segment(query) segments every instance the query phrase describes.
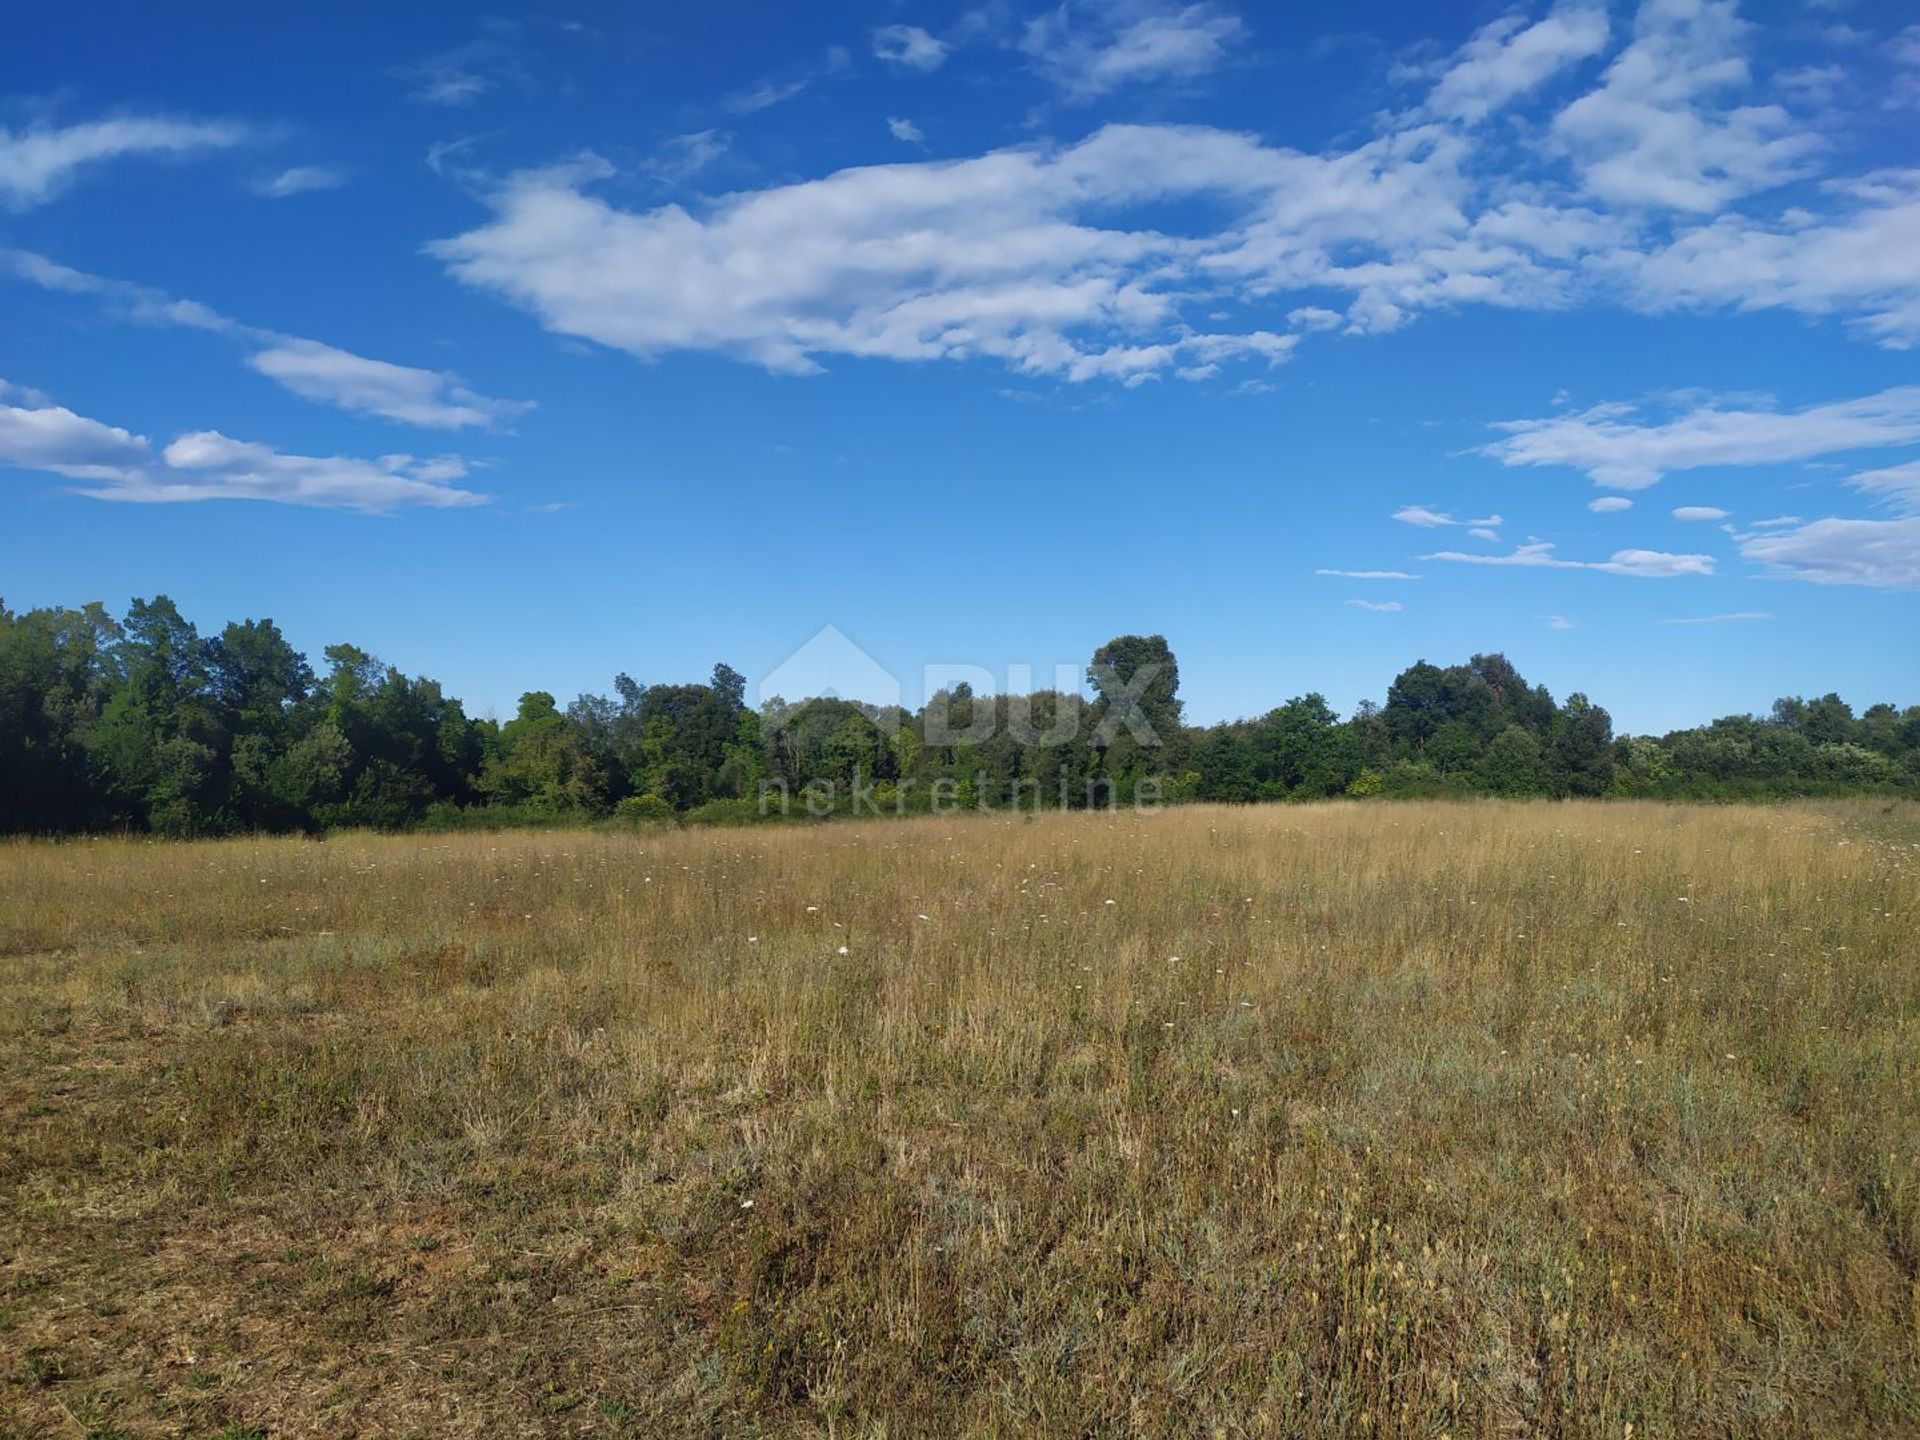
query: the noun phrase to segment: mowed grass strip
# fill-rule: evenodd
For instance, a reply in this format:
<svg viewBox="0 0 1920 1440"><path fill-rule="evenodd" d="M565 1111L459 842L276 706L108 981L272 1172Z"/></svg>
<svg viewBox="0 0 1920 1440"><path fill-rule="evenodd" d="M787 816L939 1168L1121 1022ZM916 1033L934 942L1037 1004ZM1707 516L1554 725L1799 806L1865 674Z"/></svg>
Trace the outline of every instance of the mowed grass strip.
<svg viewBox="0 0 1920 1440"><path fill-rule="evenodd" d="M1490 803L1279 807L908 821L802 829L0 845L0 1436L928 1435L1876 1436L1920 1429L1920 821L1884 804L1750 808Z"/></svg>

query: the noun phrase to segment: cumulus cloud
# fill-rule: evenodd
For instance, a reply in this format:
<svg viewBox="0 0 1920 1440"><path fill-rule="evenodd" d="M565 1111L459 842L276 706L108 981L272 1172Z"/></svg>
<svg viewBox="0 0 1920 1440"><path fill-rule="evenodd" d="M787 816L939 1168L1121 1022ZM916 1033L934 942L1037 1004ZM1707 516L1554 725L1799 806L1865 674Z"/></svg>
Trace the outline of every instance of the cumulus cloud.
<svg viewBox="0 0 1920 1440"><path fill-rule="evenodd" d="M924 135L919 126L909 119L897 117L889 117L886 125L893 138L904 143L915 144L924 143Z"/></svg>
<svg viewBox="0 0 1920 1440"><path fill-rule="evenodd" d="M1240 166L1263 151L1244 137L1166 128L1111 127L1066 150L1012 149L969 160L861 167L814 181L723 198L698 212L677 204L641 212L622 210L589 189L612 170L596 157L512 176L493 194L491 223L430 247L459 279L530 309L551 329L647 357L682 349L720 350L776 370L807 374L829 354L905 360L989 356L1027 373L1134 381L1162 371L1247 359L1277 364L1290 353L1298 337L1265 330L1226 333L1198 330L1181 320L1178 298L1155 283L1155 275L1192 257L1196 241L1157 230L1108 227L1081 220L1082 213L1241 186Z"/></svg>
<svg viewBox="0 0 1920 1440"><path fill-rule="evenodd" d="M1858 333L1889 348L1907 349L1920 339L1920 168L1829 181L1823 188L1826 213L1792 210L1770 219L1733 212L1684 232L1664 244L1594 253L1595 272L1619 277L1631 302L1654 311L1727 306L1742 310L1785 309L1812 316L1840 315Z"/></svg>
<svg viewBox="0 0 1920 1440"><path fill-rule="evenodd" d="M246 128L229 122L148 117L127 117L86 122L64 127L39 126L17 131L0 126L0 207L18 212L43 204L61 194L83 170L114 159L130 156L178 157L204 150L232 147L248 139Z"/></svg>
<svg viewBox="0 0 1920 1440"><path fill-rule="evenodd" d="M1617 513L1633 508L1634 501L1623 496L1605 496L1590 501L1587 506L1589 511L1600 514Z"/></svg>
<svg viewBox="0 0 1920 1440"><path fill-rule="evenodd" d="M1108 125L1070 144L1042 141L961 158L856 168L682 205L640 209L614 198L612 167L591 155L478 183L490 217L433 248L455 276L531 311L553 330L649 356L707 349L795 373L839 355L910 360L988 356L1027 372L1133 382L1166 372L1205 379L1217 363L1178 348L1216 312L1289 336L1388 333L1431 311L1476 306L1547 309L1602 302L1641 309L1782 307L1840 318L1887 345L1920 339L1920 172L1840 177L1773 203L1760 192L1824 159L1811 128L1777 106L1750 106L1749 31L1725 0L1646 0L1628 40L1585 93L1553 114L1538 96L1608 44L1602 7L1577 2L1532 21L1496 20L1435 68L1426 100L1405 113L1381 115L1371 136L1316 154L1201 125ZM1190 77L1223 60L1244 29L1226 8L1122 1L1052 9L1010 38L1073 97L1105 93L1134 79ZM1572 163L1515 169L1507 122L1552 134L1545 153ZM774 103L807 82L804 76L734 96L735 109ZM913 36L892 36L887 54L931 56Z"/></svg>
<svg viewBox="0 0 1920 1440"><path fill-rule="evenodd" d="M872 33L873 54L880 59L922 72L929 72L940 67L947 58L948 45L920 26L904 24L893 24L876 28Z"/></svg>
<svg viewBox="0 0 1920 1440"><path fill-rule="evenodd" d="M1027 23L1019 46L1070 101L1084 103L1131 84L1170 80L1192 80L1219 67L1229 56L1229 47L1246 33L1241 19L1210 3L1171 8L1124 3L1097 5L1075 4L1069 1Z"/></svg>
<svg viewBox="0 0 1920 1440"><path fill-rule="evenodd" d="M1730 512L1717 507L1703 506L1680 506L1673 509L1671 513L1674 519L1685 522L1700 522L1725 520Z"/></svg>
<svg viewBox="0 0 1920 1440"><path fill-rule="evenodd" d="M249 348L248 365L300 397L365 415L373 415L430 428L496 427L533 408L533 403L498 399L475 393L453 372L421 369L366 357L319 342L241 323L195 301L179 299L155 288L78 271L33 253L0 250L0 271L50 290L93 297L113 314L132 323L193 328L221 335Z"/></svg>
<svg viewBox="0 0 1920 1440"><path fill-rule="evenodd" d="M1863 449L1920 442L1920 386L1898 386L1864 397L1783 411L1709 398L1667 421L1641 420L1636 405L1612 402L1571 414L1496 423L1509 436L1480 450L1509 466L1562 466L1584 470L1598 485L1633 490L1656 484L1665 473L1715 466L1745 466L1794 462Z"/></svg>
<svg viewBox="0 0 1920 1440"><path fill-rule="evenodd" d="M146 438L48 403L15 406L0 399L0 465L54 474L79 483L77 493L104 500L156 503L227 499L248 499L376 512L411 506L446 508L482 504L487 497L448 483L465 475L466 465L453 456L420 461L403 454L372 461L340 456L318 457L289 454L209 430L181 435L157 454Z"/></svg>
<svg viewBox="0 0 1920 1440"><path fill-rule="evenodd" d="M346 173L338 167L315 165L292 167L255 181L254 192L268 198L285 198L297 195L337 188L345 183Z"/></svg>
<svg viewBox="0 0 1920 1440"><path fill-rule="evenodd" d="M1737 542L1742 556L1767 566L1773 574L1820 584L1864 586L1878 588L1920 588L1920 518L1881 520L1826 518L1793 528L1739 536Z"/></svg>
<svg viewBox="0 0 1920 1440"><path fill-rule="evenodd" d="M1716 564L1711 556L1699 554L1678 554L1642 549L1617 550L1605 561L1577 561L1556 557L1554 543L1535 540L1519 546L1510 554L1494 555L1448 551L1422 556L1423 560L1495 566L1588 570L1640 578L1669 578L1687 575L1712 575Z"/></svg>
<svg viewBox="0 0 1920 1440"><path fill-rule="evenodd" d="M1610 64L1599 87L1567 105L1553 121L1553 135L1574 159L1587 192L1609 202L1710 214L1738 198L1801 176L1822 143L1780 106L1736 103L1752 84L1744 52L1747 26L1737 15L1736 0L1645 0L1638 11L1631 42Z"/></svg>
<svg viewBox="0 0 1920 1440"><path fill-rule="evenodd" d="M70 479L113 482L133 474L148 461L150 446L145 438L85 417L41 399L35 394L25 406L15 406L0 399L0 465L51 472ZM0 385L0 397L14 392L15 387Z"/></svg>

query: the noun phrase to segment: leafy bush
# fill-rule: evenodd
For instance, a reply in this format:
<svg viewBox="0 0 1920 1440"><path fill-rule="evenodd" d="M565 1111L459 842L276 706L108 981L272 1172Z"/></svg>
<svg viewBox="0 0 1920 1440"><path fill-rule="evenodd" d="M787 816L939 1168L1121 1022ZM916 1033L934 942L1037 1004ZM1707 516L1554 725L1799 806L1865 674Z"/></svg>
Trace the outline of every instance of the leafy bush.
<svg viewBox="0 0 1920 1440"><path fill-rule="evenodd" d="M615 819L627 824L672 824L676 818L676 812L670 803L657 794L649 793L622 798L614 808Z"/></svg>

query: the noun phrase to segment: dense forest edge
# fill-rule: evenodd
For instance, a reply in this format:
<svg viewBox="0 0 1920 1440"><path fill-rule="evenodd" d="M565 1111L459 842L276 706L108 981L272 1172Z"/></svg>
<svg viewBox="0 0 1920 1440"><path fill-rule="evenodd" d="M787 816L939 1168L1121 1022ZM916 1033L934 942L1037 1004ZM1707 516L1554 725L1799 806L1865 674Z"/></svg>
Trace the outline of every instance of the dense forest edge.
<svg viewBox="0 0 1920 1440"><path fill-rule="evenodd" d="M706 684L646 684L617 675L612 696L584 694L562 708L549 692L525 693L513 720L474 719L432 679L408 676L351 644L328 646L318 672L270 620L241 620L205 637L162 595L113 616L101 604L0 613L0 833L51 834L140 831L169 835L584 823L749 823L773 818L1390 796L1623 797L1723 800L1920 792L1920 707L1877 703L1858 713L1837 695L1779 699L1768 716L1735 715L1659 737L1615 735L1608 711L1577 692L1560 703L1495 653L1445 667L1418 661L1343 720L1317 692L1293 698L1260 717L1200 727L1183 722L1176 657L1162 636L1122 636L1099 648L1087 668L1092 699L1077 694L977 695L964 684L934 694L918 712L832 697L746 703L744 676L721 663Z"/></svg>

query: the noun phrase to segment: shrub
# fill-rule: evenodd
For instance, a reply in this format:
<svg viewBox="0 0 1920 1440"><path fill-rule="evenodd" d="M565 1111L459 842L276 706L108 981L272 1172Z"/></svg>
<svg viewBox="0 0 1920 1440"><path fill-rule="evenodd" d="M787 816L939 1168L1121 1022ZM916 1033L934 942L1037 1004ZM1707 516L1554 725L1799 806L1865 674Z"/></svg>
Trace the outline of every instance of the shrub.
<svg viewBox="0 0 1920 1440"><path fill-rule="evenodd" d="M614 813L616 819L624 823L644 825L673 823L677 816L671 804L659 795L649 793L624 798L615 806Z"/></svg>

